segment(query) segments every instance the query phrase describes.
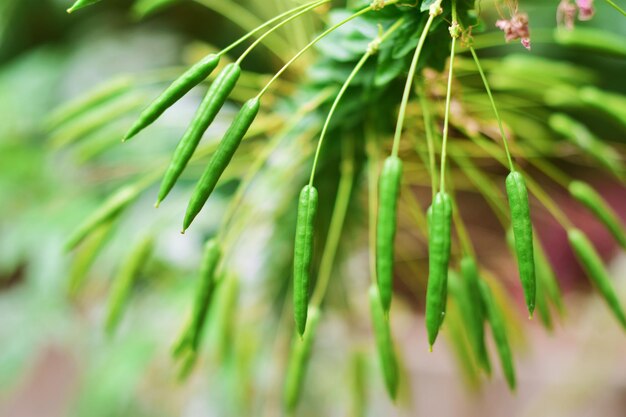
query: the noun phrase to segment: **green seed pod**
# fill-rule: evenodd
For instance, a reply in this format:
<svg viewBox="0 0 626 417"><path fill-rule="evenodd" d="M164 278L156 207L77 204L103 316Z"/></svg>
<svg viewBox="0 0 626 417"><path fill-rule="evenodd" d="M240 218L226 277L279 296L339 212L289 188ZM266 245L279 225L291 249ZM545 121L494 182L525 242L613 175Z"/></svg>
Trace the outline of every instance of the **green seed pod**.
<svg viewBox="0 0 626 417"><path fill-rule="evenodd" d="M313 306L308 313L309 323L303 337L295 336L292 343L286 377L284 396L285 406L288 413L294 413L299 401L303 383L306 373L315 336L316 329L320 318L320 311Z"/></svg>
<svg viewBox="0 0 626 417"><path fill-rule="evenodd" d="M448 269L451 247L451 233L452 205L449 195L444 192L437 192L428 213L429 233L429 273L426 300L426 323L431 351L435 342L445 314L447 291Z"/></svg>
<svg viewBox="0 0 626 417"><path fill-rule="evenodd" d="M71 13L77 10L81 9L90 5L98 2L102 0L77 0L68 10L67 8L67 13Z"/></svg>
<svg viewBox="0 0 626 417"><path fill-rule="evenodd" d="M397 208L402 176L402 162L398 157L390 156L385 160L379 180L379 203L377 224L376 247L376 261L377 279L383 310L388 313L391 303L393 288L394 243L397 224Z"/></svg>
<svg viewBox="0 0 626 417"><path fill-rule="evenodd" d="M108 302L105 327L108 334L113 334L121 318L131 293L133 285L152 252L154 241L152 236L148 236L141 241L129 254L113 281Z"/></svg>
<svg viewBox="0 0 626 417"><path fill-rule="evenodd" d="M227 275L218 285L216 297L216 312L214 329L215 341L218 351L218 358L221 358L220 362L224 361L231 351L233 344L233 331L236 326L236 311L239 294L239 281L235 275Z"/></svg>
<svg viewBox="0 0 626 417"><path fill-rule="evenodd" d="M398 364L394 349L392 337L389 324L381 300L377 286L371 285L369 291L369 296L371 313L375 338L382 371L386 388L389 395L392 399L396 398L398 386L399 378Z"/></svg>
<svg viewBox="0 0 626 417"><path fill-rule="evenodd" d="M565 311L560 287L554 271L545 253L543 248L539 242L535 240L535 263L536 267L537 281L541 281L541 286L542 290L558 310L559 314L563 315Z"/></svg>
<svg viewBox="0 0 626 417"><path fill-rule="evenodd" d="M169 166L166 171L159 191L157 205L165 198L170 191L185 168L197 147L203 135L215 118L219 111L223 106L239 78L241 70L237 63L227 64L218 75L208 90L193 119L177 146Z"/></svg>
<svg viewBox="0 0 626 417"><path fill-rule="evenodd" d="M602 164L606 168L618 177L621 177L622 165L620 161L621 157L617 151L609 145L599 139L584 125L564 114L554 114L549 119L549 124L552 129Z"/></svg>
<svg viewBox="0 0 626 417"><path fill-rule="evenodd" d="M549 331L553 331L553 322L550 309L545 294L545 290L542 279L540 277L540 273L537 269L538 287L538 292L539 294L536 300L536 306L539 313L540 320L545 328Z"/></svg>
<svg viewBox="0 0 626 417"><path fill-rule="evenodd" d="M83 245L78 250L73 260L70 268L68 284L68 291L70 296L76 296L81 288L89 270L95 259L100 252L109 237L114 221L108 221L96 228Z"/></svg>
<svg viewBox="0 0 626 417"><path fill-rule="evenodd" d="M183 227L183 232L186 230L200 211L214 189L219 179L229 163L259 111L260 105L258 98L254 98L249 100L245 103L212 156L201 178L198 182L192 196L186 211Z"/></svg>
<svg viewBox="0 0 626 417"><path fill-rule="evenodd" d="M622 248L626 248L626 232L618 217L601 196L589 185L580 181L572 181L569 185L568 190L573 197L582 204L605 226Z"/></svg>
<svg viewBox="0 0 626 417"><path fill-rule="evenodd" d="M511 214L511 219L514 237L514 242L520 278L523 287L526 303L531 318L535 307L536 290L535 267L533 243L533 232L527 190L523 176L519 172L513 171L506 177L506 188Z"/></svg>
<svg viewBox="0 0 626 417"><path fill-rule="evenodd" d="M219 64L220 56L215 54L209 54L195 64L178 78L157 98L144 110L125 136L124 141L128 140L155 121L164 112L193 88L207 78Z"/></svg>
<svg viewBox="0 0 626 417"><path fill-rule="evenodd" d="M145 99L144 95L134 92L130 92L98 105L84 112L70 121L63 125L52 134L50 138L50 142L53 147L58 148L65 147L87 138L90 134L98 131L102 128L109 125L115 121L141 107Z"/></svg>
<svg viewBox="0 0 626 417"><path fill-rule="evenodd" d="M314 226L318 203L318 194L316 188L312 186L306 185L302 190L299 198L294 253L293 297L294 307L294 316L298 333L302 336L306 327L309 296L310 272L314 246Z"/></svg>
<svg viewBox="0 0 626 417"><path fill-rule="evenodd" d="M612 93L601 90L593 86L589 85L579 89L579 98L586 104L595 107L603 111L607 114L613 116L616 120L620 121L623 126L626 126L626 100L622 94Z"/></svg>
<svg viewBox="0 0 626 417"><path fill-rule="evenodd" d="M56 108L46 119L45 124L46 130L51 130L76 118L90 111L95 107L131 89L133 80L132 77L124 76L122 77L117 77L105 83L86 93L80 95L76 98Z"/></svg>
<svg viewBox="0 0 626 417"><path fill-rule="evenodd" d="M80 225L67 241L65 245L65 250L70 250L74 248L87 236L101 225L113 219L138 196L142 189L137 185L129 185L121 188L109 198L94 212Z"/></svg>
<svg viewBox="0 0 626 417"><path fill-rule="evenodd" d="M367 383L368 379L367 364L365 356L362 352L357 351L352 354L350 369L351 405L350 417L365 417L368 406Z"/></svg>
<svg viewBox="0 0 626 417"><path fill-rule="evenodd" d="M461 260L460 264L463 281L463 289L466 295L465 299L459 303L467 322L467 329L472 347L478 363L487 374L491 374L491 367L485 342L484 329L484 322L486 318L486 314L480 292L478 269L475 260L470 256L465 255Z"/></svg>
<svg viewBox="0 0 626 417"><path fill-rule="evenodd" d="M568 231L568 238L576 256L588 275L599 291L622 326L626 329L626 317L614 288L611 282L611 279L603 264L602 260L591 243L583 232L578 229L573 228Z"/></svg>
<svg viewBox="0 0 626 417"><path fill-rule="evenodd" d="M514 366L506 329L504 318L500 309L497 305L490 289L484 281L479 281L482 299L485 306L487 315L492 331L492 333L499 356L504 375L511 390L515 390L516 386L516 379Z"/></svg>
<svg viewBox="0 0 626 417"><path fill-rule="evenodd" d="M199 278L196 290L187 339L192 350L197 351L199 346L207 316L215 287L215 275L221 256L221 248L219 244L215 239L211 239L205 244L204 253L199 273Z"/></svg>

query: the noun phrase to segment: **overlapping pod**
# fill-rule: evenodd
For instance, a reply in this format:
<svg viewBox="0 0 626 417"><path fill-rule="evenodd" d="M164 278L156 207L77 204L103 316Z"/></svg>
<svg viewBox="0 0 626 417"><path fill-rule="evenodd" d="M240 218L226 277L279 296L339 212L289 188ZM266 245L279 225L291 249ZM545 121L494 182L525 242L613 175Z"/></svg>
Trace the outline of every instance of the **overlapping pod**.
<svg viewBox="0 0 626 417"><path fill-rule="evenodd" d="M581 203L605 226L622 248L626 248L626 232L618 217L601 196L589 185L581 181L572 181L568 187L569 192L575 199Z"/></svg>
<svg viewBox="0 0 626 417"><path fill-rule="evenodd" d="M530 214L530 210L526 185L523 177L518 171L513 171L506 177L506 190L509 202L514 239L515 250L516 254L520 278L523 287L526 303L531 318L535 308L536 288L535 267L533 241L533 229Z"/></svg>
<svg viewBox="0 0 626 417"><path fill-rule="evenodd" d="M561 291L556 275L540 243L536 241L535 244L535 260L537 281L541 283L541 287L539 290L545 293L545 297L550 299L561 315L566 311L563 303Z"/></svg>
<svg viewBox="0 0 626 417"><path fill-rule="evenodd" d="M230 162L232 158L259 111L260 106L260 102L258 98L252 98L245 103L235 118L210 160L202 176L197 184L187 208L183 226L183 231L187 229L204 205L216 186L219 179Z"/></svg>
<svg viewBox="0 0 626 417"><path fill-rule="evenodd" d="M491 367L485 342L484 327L484 322L486 318L485 308L481 297L478 270L474 258L466 255L461 260L460 264L463 281L463 287L467 295L467 307L461 306L468 324L468 332L471 344L478 363L485 372L490 373Z"/></svg>
<svg viewBox="0 0 626 417"><path fill-rule="evenodd" d="M77 10L81 9L90 5L98 2L102 0L77 0L66 12L71 13Z"/></svg>
<svg viewBox="0 0 626 417"><path fill-rule="evenodd" d="M583 232L578 229L573 228L568 231L568 239L575 254L588 275L608 304L611 310L617 318L622 326L626 329L626 316L611 281L611 279L600 257L591 243Z"/></svg>
<svg viewBox="0 0 626 417"><path fill-rule="evenodd" d="M114 218L140 194L142 188L137 185L129 185L121 188L110 197L94 212L80 225L67 241L65 245L65 250L70 250L77 246L83 239L100 226Z"/></svg>
<svg viewBox="0 0 626 417"><path fill-rule="evenodd" d="M289 413L293 413L297 406L300 396L310 357L312 346L315 338L315 334L320 316L320 312L316 307L312 307L308 313L309 323L302 338L297 336L293 338L286 378L284 395L285 407Z"/></svg>
<svg viewBox="0 0 626 417"><path fill-rule="evenodd" d="M511 390L515 390L516 386L516 378L512 355L505 326L505 322L501 311L497 305L490 289L484 281L479 281L482 299L485 306L487 316L498 353L503 371L508 385Z"/></svg>
<svg viewBox="0 0 626 417"><path fill-rule="evenodd" d="M211 239L205 244L204 253L200 269L198 282L192 311L190 324L188 329L187 340L191 349L197 352L200 342L203 328L206 321L207 315L215 287L215 274L221 258L221 247L216 239Z"/></svg>
<svg viewBox="0 0 626 417"><path fill-rule="evenodd" d="M214 54L209 54L192 66L179 77L164 91L144 110L125 136L123 140L128 140L155 121L164 112L181 98L195 86L199 84L213 72L219 63L220 59L220 55Z"/></svg>
<svg viewBox="0 0 626 417"><path fill-rule="evenodd" d="M369 291L369 297L372 320L377 349L383 374L385 385L389 395L392 399L396 398L399 379L399 373L397 359L395 353L389 324L384 311L378 289L376 285L371 285Z"/></svg>
<svg viewBox="0 0 626 417"><path fill-rule="evenodd" d="M300 193L298 207L294 253L293 292L294 315L297 331L301 336L305 331L307 320L311 263L313 255L314 235L314 224L316 216L318 203L318 194L316 188L312 186L306 185Z"/></svg>
<svg viewBox="0 0 626 417"><path fill-rule="evenodd" d="M447 193L438 191L428 212L429 240L429 273L426 298L426 323L429 342L431 349L435 342L445 314L447 291L448 270L451 246L451 231L452 209L451 199Z"/></svg>
<svg viewBox="0 0 626 417"><path fill-rule="evenodd" d="M378 284L383 310L387 313L390 308L393 289L393 279L394 245L397 221L397 207L402 176L402 162L397 156L390 156L385 160L379 180L379 203L377 225L376 248L376 267Z"/></svg>
<svg viewBox="0 0 626 417"><path fill-rule="evenodd" d="M134 283L142 268L148 259L153 249L154 240L151 235L141 241L130 253L117 274L113 281L108 302L105 326L107 333L112 334L115 330L120 320L128 300Z"/></svg>
<svg viewBox="0 0 626 417"><path fill-rule="evenodd" d="M239 78L241 71L239 65L235 63L231 63L223 68L211 85L185 133L178 144L175 150L171 161L164 175L159 191L157 204L165 198L172 188L193 154L199 143L203 135L215 118L219 111L223 106ZM234 124L237 123L237 118Z"/></svg>
<svg viewBox="0 0 626 417"><path fill-rule="evenodd" d="M106 242L114 223L112 220L99 226L82 246L78 250L72 262L68 278L68 291L71 296L76 295L82 286L90 267Z"/></svg>

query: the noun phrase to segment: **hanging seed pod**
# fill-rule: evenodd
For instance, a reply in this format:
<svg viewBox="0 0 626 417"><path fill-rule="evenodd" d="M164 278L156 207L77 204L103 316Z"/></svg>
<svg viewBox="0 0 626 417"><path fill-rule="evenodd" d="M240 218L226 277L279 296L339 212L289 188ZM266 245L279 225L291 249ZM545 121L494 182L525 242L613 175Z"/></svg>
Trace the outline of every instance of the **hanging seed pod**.
<svg viewBox="0 0 626 417"><path fill-rule="evenodd" d="M131 293L133 285L149 257L153 249L154 240L152 236L148 236L141 241L129 254L113 281L108 302L105 327L108 334L113 334L121 318Z"/></svg>
<svg viewBox="0 0 626 417"><path fill-rule="evenodd" d="M430 348L434 345L445 314L447 291L448 268L451 248L451 232L452 206L449 194L438 191L428 212L429 234L429 273L426 300L426 323Z"/></svg>
<svg viewBox="0 0 626 417"><path fill-rule="evenodd" d="M193 88L207 78L216 68L220 60L220 56L215 54L211 54L206 56L195 64L179 77L144 110L125 136L124 141L131 138L158 119L158 117Z"/></svg>
<svg viewBox="0 0 626 417"><path fill-rule="evenodd" d="M511 390L516 390L516 380L515 371L504 319L502 313L497 305L490 289L484 281L479 281L482 299L486 308L487 317L491 327L492 333L499 356L502 368L508 385Z"/></svg>
<svg viewBox="0 0 626 417"><path fill-rule="evenodd" d="M312 346L315 338L315 334L320 316L318 308L312 307L308 313L309 323L303 336L295 336L292 343L286 379L284 395L285 407L288 413L293 413L297 407L300 397L304 380L309 363Z"/></svg>
<svg viewBox="0 0 626 417"><path fill-rule="evenodd" d="M549 298L556 308L560 315L563 315L565 311L560 287L554 271L539 241L535 241L535 259L536 273L538 284L540 283L541 288L539 291L544 293L543 297ZM540 292L539 297L542 296Z"/></svg>
<svg viewBox="0 0 626 417"><path fill-rule="evenodd" d="M514 243L520 278L523 287L527 308L531 317L535 308L536 288L535 267L533 243L533 232L527 190L523 176L518 171L513 171L506 177L506 189L509 202L514 239Z"/></svg>
<svg viewBox="0 0 626 417"><path fill-rule="evenodd" d="M67 8L67 13L71 13L75 11L83 8L98 2L102 0L77 0L68 10Z"/></svg>
<svg viewBox="0 0 626 417"><path fill-rule="evenodd" d="M605 226L622 248L626 249L626 231L624 227L616 214L599 194L589 185L581 181L572 181L569 185L568 190L573 197L582 204Z"/></svg>
<svg viewBox="0 0 626 417"><path fill-rule="evenodd" d="M80 225L67 241L64 249L68 251L74 248L86 237L101 225L117 217L121 212L125 208L136 198L142 190L141 186L136 185L128 185L121 188L109 198L94 212Z"/></svg>
<svg viewBox="0 0 626 417"><path fill-rule="evenodd" d="M164 200L189 162L202 137L228 98L240 76L241 70L238 64L233 63L226 66L218 75L211 85L185 133L176 147L171 161L164 175L159 191L157 205ZM222 142L224 142L233 128L241 118L241 111ZM229 157L226 164L230 161Z"/></svg>
<svg viewBox="0 0 626 417"><path fill-rule="evenodd" d="M394 244L396 229L397 217L397 207L402 176L402 162L398 157L390 156L385 160L379 181L379 204L377 226L376 251L376 264L378 285L383 309L387 314L390 308L393 289L393 278Z"/></svg>
<svg viewBox="0 0 626 417"><path fill-rule="evenodd" d="M294 246L294 285L293 289L294 311L294 316L298 333L302 336L306 328L308 304L311 262L313 255L314 231L314 224L317 211L318 201L318 196L316 188L312 186L306 185L302 190L300 194L298 208L295 243Z"/></svg>
<svg viewBox="0 0 626 417"><path fill-rule="evenodd" d="M259 111L260 105L258 98L252 98L245 103L224 136L217 149L211 158L202 176L198 182L188 205L183 225L183 232L187 229L200 211L213 191L219 179L230 162L232 158Z"/></svg>
<svg viewBox="0 0 626 417"><path fill-rule="evenodd" d="M485 342L484 327L484 322L486 318L485 308L483 304L480 292L478 269L475 260L470 256L465 255L461 260L460 264L463 281L463 288L466 294L466 302L460 302L463 313L467 322L467 329L472 347L478 363L487 374L491 374L491 367ZM466 303L467 307L463 308Z"/></svg>
<svg viewBox="0 0 626 417"><path fill-rule="evenodd" d="M371 285L369 291L369 296L371 313L376 344L386 388L389 395L392 399L396 399L399 379L399 375L398 364L393 345L389 322L384 311L377 286Z"/></svg>
<svg viewBox="0 0 626 417"><path fill-rule="evenodd" d="M577 229L571 229L567 231L570 244L573 249L575 254L588 275L599 291L622 326L626 329L626 317L623 310L608 273L600 257L591 243L583 232Z"/></svg>

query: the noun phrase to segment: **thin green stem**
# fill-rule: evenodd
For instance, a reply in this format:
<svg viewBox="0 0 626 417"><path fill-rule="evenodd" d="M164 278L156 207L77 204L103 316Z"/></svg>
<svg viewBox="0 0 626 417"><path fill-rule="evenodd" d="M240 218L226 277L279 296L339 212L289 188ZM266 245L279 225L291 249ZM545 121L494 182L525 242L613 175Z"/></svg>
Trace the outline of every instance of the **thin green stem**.
<svg viewBox="0 0 626 417"><path fill-rule="evenodd" d="M451 49L449 69L444 117L444 121L442 141L440 183L439 188L441 192L445 192L445 178L446 170L447 148L449 129L449 118L451 101L451 97L453 74L456 40L456 36L452 36ZM453 26L457 23L453 22Z"/></svg>
<svg viewBox="0 0 626 417"><path fill-rule="evenodd" d="M322 302L328 286L332 272L332 268L341 237L343 227L350 200L354 177L354 146L352 138L342 141L342 160L340 170L341 172L337 195L330 223L328 235L320 263L318 278L311 300L311 305L318 308Z"/></svg>
<svg viewBox="0 0 626 417"><path fill-rule="evenodd" d="M436 162L434 143L434 137L432 116L424 88L422 83L420 83L418 89L418 93L424 121L424 125L428 150L429 164L429 172L431 179L431 185L432 195L434 199L436 191L438 179L437 177Z"/></svg>
<svg viewBox="0 0 626 417"><path fill-rule="evenodd" d="M392 155L397 157L399 150L399 145L403 127L406 111L415 73L416 73L417 65L424 43L433 21L437 14L435 13L431 13L422 32L413 56L406 82L400 107L393 142ZM432 6L433 10L441 4L441 0Z"/></svg>
<svg viewBox="0 0 626 417"><path fill-rule="evenodd" d="M273 83L277 79L281 76L283 72L287 70L290 65L319 41L338 28L350 21L372 10L372 6L368 6L332 26L323 32L311 41L294 56L276 73L257 95L257 99L260 99L267 90ZM394 3L398 1L395 0Z"/></svg>
<svg viewBox="0 0 626 417"><path fill-rule="evenodd" d="M313 185L316 170L320 153L330 122L339 103L354 78L358 73L369 58L376 53L379 45L402 24L403 19L398 19L385 33L385 34L377 38L371 43L366 52L359 61L343 84L334 101L328 114L322 129L315 155L309 181L309 186Z"/></svg>
<svg viewBox="0 0 626 417"><path fill-rule="evenodd" d="M492 106L494 113L498 123L499 128L502 138L510 170L513 171L515 170L512 158L509 149L508 141L506 137L501 118L500 117L488 82L484 72L475 51L471 45L469 48L481 77L485 88Z"/></svg>
<svg viewBox="0 0 626 417"><path fill-rule="evenodd" d="M271 28L253 42L241 55L235 63L240 64L250 52L268 36L272 34L272 33L286 24L319 6L325 3L327 3L332 0L317 0L317 1L309 5L303 9L297 8L301 9L295 13Z"/></svg>
<svg viewBox="0 0 626 417"><path fill-rule="evenodd" d="M623 15L626 16L626 11L624 10L616 4L611 0L605 0L606 2Z"/></svg>

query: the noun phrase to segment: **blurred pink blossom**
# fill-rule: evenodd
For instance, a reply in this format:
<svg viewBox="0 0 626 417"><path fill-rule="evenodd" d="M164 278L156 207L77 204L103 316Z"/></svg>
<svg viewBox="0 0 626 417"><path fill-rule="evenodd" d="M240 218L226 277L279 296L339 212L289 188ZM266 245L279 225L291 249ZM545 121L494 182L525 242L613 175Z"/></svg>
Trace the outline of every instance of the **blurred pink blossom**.
<svg viewBox="0 0 626 417"><path fill-rule="evenodd" d="M595 12L593 5L593 0L576 0L576 3L579 9L578 19L582 21L586 21L591 19Z"/></svg>
<svg viewBox="0 0 626 417"><path fill-rule="evenodd" d="M526 49L530 50L530 37L528 21L528 17L526 13L518 13L516 12L509 20L501 19L496 22L496 26L504 32L506 41L509 42L513 40L520 39L522 44Z"/></svg>

